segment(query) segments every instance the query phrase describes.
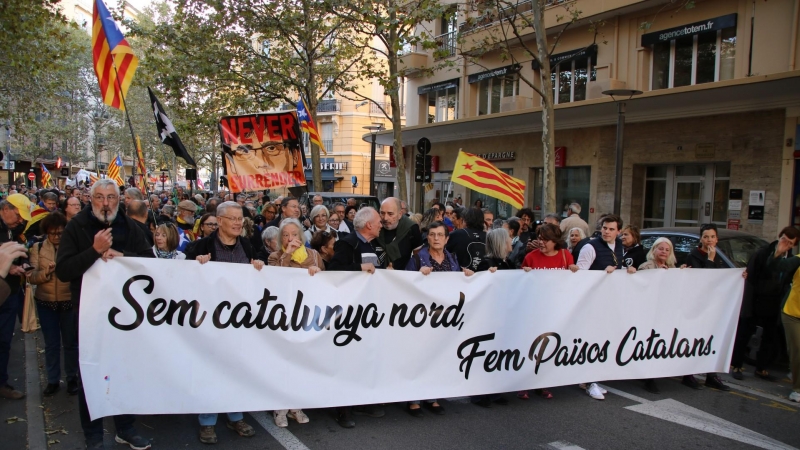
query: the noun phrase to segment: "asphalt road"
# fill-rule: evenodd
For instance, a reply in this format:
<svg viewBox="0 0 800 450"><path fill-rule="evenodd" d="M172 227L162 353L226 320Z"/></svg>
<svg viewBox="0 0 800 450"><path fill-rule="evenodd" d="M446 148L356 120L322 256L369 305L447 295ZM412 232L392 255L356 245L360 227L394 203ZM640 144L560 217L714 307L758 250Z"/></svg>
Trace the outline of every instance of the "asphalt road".
<svg viewBox="0 0 800 450"><path fill-rule="evenodd" d="M575 385L553 388L554 399L546 400L534 395L527 401L517 399L515 393L506 394L511 404L486 409L470 404L467 399L444 400L446 415L436 416L427 412L423 418L415 418L405 412L405 404L385 404L386 415L382 418L356 417L357 427L343 430L336 422L333 410L305 410L312 421L304 426L291 421L288 429L275 428L270 411L245 414L245 420L257 429L255 438L241 438L225 427L222 415L216 429L220 442L209 447L199 442L197 417L193 415L159 415L138 417L137 426L142 435L152 439L154 449L354 449L475 449L534 448L578 450L621 449L693 449L800 448L800 405L786 400L788 380L771 383L753 378L751 368L743 382L736 382L734 391L724 392L708 389L695 391L683 386L678 379L659 379L660 395L646 393L640 380L604 382L609 391L604 401L593 400ZM26 412L23 402L0 401L0 450L25 450L29 434L48 432L49 449L83 449L83 438L77 413L77 400L62 390L54 396L42 399L41 408L29 405ZM20 386L25 376L21 366L23 339L20 335L12 350L15 379ZM24 417L44 411L45 430L32 429L29 422L5 423L5 419L12 416ZM113 423L106 418L106 449L127 449L113 442ZM787 373L777 366L771 372L783 379ZM38 366L43 364L43 354L38 354Z"/></svg>

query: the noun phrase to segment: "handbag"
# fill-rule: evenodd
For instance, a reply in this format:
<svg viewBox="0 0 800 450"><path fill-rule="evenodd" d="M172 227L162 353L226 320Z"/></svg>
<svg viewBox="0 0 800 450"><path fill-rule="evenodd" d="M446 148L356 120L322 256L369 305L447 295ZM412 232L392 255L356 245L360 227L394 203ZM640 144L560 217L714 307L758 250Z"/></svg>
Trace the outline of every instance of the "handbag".
<svg viewBox="0 0 800 450"><path fill-rule="evenodd" d="M26 283L23 309L22 324L21 328L23 332L28 333L34 332L40 328L34 295L34 287L30 283Z"/></svg>

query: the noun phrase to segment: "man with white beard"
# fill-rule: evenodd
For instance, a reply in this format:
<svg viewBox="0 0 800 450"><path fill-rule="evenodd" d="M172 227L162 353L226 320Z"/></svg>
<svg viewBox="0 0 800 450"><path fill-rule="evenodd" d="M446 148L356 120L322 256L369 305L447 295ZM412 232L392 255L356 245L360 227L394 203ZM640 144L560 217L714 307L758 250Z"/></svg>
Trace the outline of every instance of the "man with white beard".
<svg viewBox="0 0 800 450"><path fill-rule="evenodd" d="M106 261L118 257L127 256L153 257L152 247L146 239L143 231L129 218L119 212L120 195L115 182L107 178L95 182L91 189L91 208L85 208L69 221L63 233L57 256L56 275L61 281L70 282L70 290L75 307L79 310L82 279L83 274L99 259ZM87 448L103 448L103 418L98 418L91 421L84 391L82 378L79 373L79 413ZM116 430L115 442L128 445L133 449L150 449L150 442L138 434L133 425L135 416L129 415L113 416Z"/></svg>

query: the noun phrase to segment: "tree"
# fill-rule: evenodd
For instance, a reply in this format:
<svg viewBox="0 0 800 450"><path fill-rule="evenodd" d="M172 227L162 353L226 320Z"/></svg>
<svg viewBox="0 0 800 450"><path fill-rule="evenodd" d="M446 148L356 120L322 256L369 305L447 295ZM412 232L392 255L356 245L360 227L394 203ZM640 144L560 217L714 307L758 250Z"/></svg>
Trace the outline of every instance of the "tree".
<svg viewBox="0 0 800 450"><path fill-rule="evenodd" d="M406 69L400 70L407 49L416 47L431 49L437 47L433 35L424 28L424 23L444 18L455 13L450 5L442 5L436 0L328 0L331 13L347 21L348 26L367 38L361 40L370 57L360 60L356 66L360 79L365 80L377 79L391 101L389 109L373 98L359 93L358 85L352 84L343 90L356 98L371 101L391 121L393 130L393 148L397 170L398 185L401 200L408 201L408 194L402 136L402 102L400 98L400 79L406 75ZM441 59L440 63L426 69L430 73L448 65L452 65L452 61Z"/></svg>
<svg viewBox="0 0 800 450"><path fill-rule="evenodd" d="M550 2L543 0L520 1L516 0L485 0L475 3L474 7L479 16L468 18L467 27L497 23L483 38L470 40L467 36L461 38L462 47L470 47L466 54L475 62L480 64L480 57L489 52L498 52L502 60L517 64L523 60L537 62L539 66L539 84L521 75L520 80L531 87L542 99L543 190L544 188L543 210L547 212L558 211L556 202L554 96L551 72L550 57L554 52L563 33L578 21L581 15L573 3L566 3L559 6L566 13L556 17L561 29L548 39L544 15L545 8ZM604 23L589 21L589 30L594 36L593 45L596 41L599 27ZM534 46L530 42L529 37L532 32L535 36Z"/></svg>
<svg viewBox="0 0 800 450"><path fill-rule="evenodd" d="M286 104L295 106L298 94L304 98L309 112L315 121L319 99L351 83L355 77L352 68L360 56L360 46L352 44L355 37L342 20L328 14L320 2L312 0L281 0L269 3L252 0L221 0L212 4L198 0L179 0L169 20L160 20L152 30L135 28L134 33L147 38L156 45L145 51L148 63L153 65L156 80L166 94L166 98L174 103L185 117L202 117L203 128L210 126L206 119L214 118L214 131L218 117L226 114L256 112ZM312 144L311 153L314 186L322 186L318 148Z"/></svg>

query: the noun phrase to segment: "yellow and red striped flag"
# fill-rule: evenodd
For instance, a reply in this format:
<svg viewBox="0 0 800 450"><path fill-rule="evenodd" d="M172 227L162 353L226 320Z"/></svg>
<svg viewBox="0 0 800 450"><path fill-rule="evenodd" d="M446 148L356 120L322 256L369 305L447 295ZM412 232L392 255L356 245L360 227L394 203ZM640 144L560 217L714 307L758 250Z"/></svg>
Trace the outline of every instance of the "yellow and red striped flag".
<svg viewBox="0 0 800 450"><path fill-rule="evenodd" d="M125 184L121 175L122 162L119 154L115 159L110 162L108 168L107 173L107 177L115 181L119 186L123 186Z"/></svg>
<svg viewBox="0 0 800 450"><path fill-rule="evenodd" d="M43 187L47 187L50 182L52 178L50 173L47 169L43 163L41 164L42 170L42 174L41 178Z"/></svg>
<svg viewBox="0 0 800 450"><path fill-rule="evenodd" d="M93 63L104 104L124 111L124 97L131 83L138 65L138 59L127 42L118 25L102 0L94 0L93 13L92 42Z"/></svg>
<svg viewBox="0 0 800 450"><path fill-rule="evenodd" d="M92 184L96 182L100 179L97 175L91 174L89 176L89 180Z"/></svg>
<svg viewBox="0 0 800 450"><path fill-rule="evenodd" d="M478 192L500 200L510 204L518 209L523 207L524 201L525 183L521 180L513 177L501 171L484 159L469 153L460 151L451 177L452 182L462 185Z"/></svg>
<svg viewBox="0 0 800 450"><path fill-rule="evenodd" d="M317 129L313 121L313 119L308 112L301 97L298 101L297 106L297 112L301 130L309 134L309 138L311 142L315 143L322 152L327 155L327 153Z"/></svg>

